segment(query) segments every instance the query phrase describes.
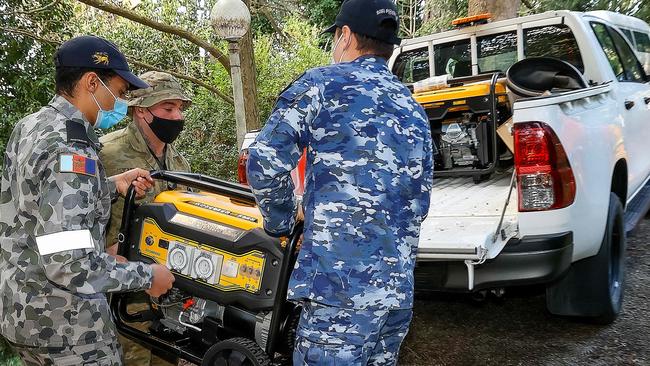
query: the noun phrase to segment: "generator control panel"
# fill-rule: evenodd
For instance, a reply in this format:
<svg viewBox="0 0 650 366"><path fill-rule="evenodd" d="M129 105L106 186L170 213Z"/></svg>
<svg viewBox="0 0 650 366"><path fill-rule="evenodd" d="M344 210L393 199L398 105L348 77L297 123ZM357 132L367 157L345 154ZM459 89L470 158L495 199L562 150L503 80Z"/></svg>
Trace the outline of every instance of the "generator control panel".
<svg viewBox="0 0 650 366"><path fill-rule="evenodd" d="M151 259L160 264L167 266L173 273L218 289L222 291L231 291L242 290L252 293L256 293L260 290L266 262L265 254L257 249L241 254L234 254L214 247L205 243L201 243L176 235L164 232L153 218L145 218L143 223L140 237L139 248L140 255Z"/></svg>

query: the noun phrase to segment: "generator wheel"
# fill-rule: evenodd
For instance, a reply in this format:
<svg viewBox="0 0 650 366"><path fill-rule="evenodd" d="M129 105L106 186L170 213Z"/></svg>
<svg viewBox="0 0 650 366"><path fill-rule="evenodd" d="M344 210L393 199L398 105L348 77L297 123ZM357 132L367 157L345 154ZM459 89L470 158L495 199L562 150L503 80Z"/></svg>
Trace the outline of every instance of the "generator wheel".
<svg viewBox="0 0 650 366"><path fill-rule="evenodd" d="M280 352L290 355L294 352L296 338L297 332L297 328L300 320L301 310L290 315L287 320L284 331L283 340L282 344L280 348Z"/></svg>
<svg viewBox="0 0 650 366"><path fill-rule="evenodd" d="M247 338L238 337L220 341L209 348L204 357L201 366L271 366L271 361L267 354L252 340Z"/></svg>

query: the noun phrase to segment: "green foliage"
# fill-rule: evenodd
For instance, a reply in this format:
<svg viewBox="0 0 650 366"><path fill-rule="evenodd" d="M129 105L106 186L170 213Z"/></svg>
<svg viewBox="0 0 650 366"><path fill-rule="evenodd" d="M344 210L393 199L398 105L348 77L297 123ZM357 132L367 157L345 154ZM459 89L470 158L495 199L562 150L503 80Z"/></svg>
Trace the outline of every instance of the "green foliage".
<svg viewBox="0 0 650 366"><path fill-rule="evenodd" d="M0 121L0 151L4 152L6 142L16 121L30 113L34 112L49 101L54 84L52 71L53 65L52 57L56 48L49 44L43 44L23 35L11 34L3 31L0 37ZM0 24L4 27L25 29L29 28L31 33L38 36L56 33L65 35L64 24L71 14L71 8L66 4L58 3L51 7L45 12L34 13L27 17L19 11L44 7L51 0L0 0ZM39 27L31 26L35 21Z"/></svg>
<svg viewBox="0 0 650 366"><path fill-rule="evenodd" d="M645 21L650 23L650 6L644 6L644 1L632 0L529 0L532 10L522 3L520 14L525 15L541 13L546 11L557 10L589 11L596 10L609 10L637 17ZM456 18L466 16L468 4L468 0L427 0L425 6L420 9L420 16L426 18L422 25L416 33L417 36L425 35L447 30L451 28L451 21Z"/></svg>
<svg viewBox="0 0 650 366"><path fill-rule="evenodd" d="M341 0L300 0L299 2L302 12L310 23L319 27L329 26L329 25L333 24L342 2Z"/></svg>
<svg viewBox="0 0 650 366"><path fill-rule="evenodd" d="M232 106L215 97L211 92L198 88L194 97L192 106L186 114L187 127L176 145L189 158L194 171L232 180L236 179L237 157L234 111ZM325 64L329 55L318 47L318 28L313 27L296 17L286 19L283 29L289 40L280 44L272 34L259 34L254 41L259 109L262 122L268 118L279 92L308 68ZM212 84L223 90L231 90L230 78L225 69L219 65L211 64L206 69Z"/></svg>
<svg viewBox="0 0 650 366"><path fill-rule="evenodd" d="M215 97L209 91L199 90L194 97L192 107L186 112L186 128L176 144L181 153L191 162L192 171L219 177L224 179L235 180L237 159L238 156L234 116L234 111L230 105Z"/></svg>
<svg viewBox="0 0 650 366"><path fill-rule="evenodd" d="M637 17L647 22L650 22L650 7L642 1L636 0L536 0L532 2L533 10L525 9L529 13L537 13L552 10L570 10L579 11L608 10Z"/></svg>
<svg viewBox="0 0 650 366"><path fill-rule="evenodd" d="M229 75L222 65L191 43L180 38L77 3L65 3L65 18L72 19L68 22L38 19L48 31L43 36L50 39L64 40L74 35L94 34L114 41L126 55L151 65L202 79L230 96L232 88ZM318 33L321 27L310 25L304 17L288 15L279 19L287 38L282 40L273 33L267 20L255 14L254 29L260 116L263 121L268 117L278 93L289 83L308 68L326 63L328 55L318 47ZM234 180L236 176L237 150L233 107L208 90L187 81L181 81L194 98L192 107L186 112L186 128L177 144L178 148L188 159L194 171ZM12 93L2 93L1 116L7 122L0 125L0 148L4 149L4 145L16 121L46 104L53 94L53 69L51 59L55 50L53 46L24 37L1 35L0 45L9 45L0 50L0 66L7 65L0 70L0 88L7 84L14 88ZM146 1L137 5L134 10L150 19L181 27L204 39L213 40L225 54L227 43L216 41L209 23L211 4L173 0L164 0L158 2ZM42 5L32 4L23 8L35 8ZM17 2L21 0L0 0L0 4L9 1ZM147 71L136 67L132 67L137 72ZM124 122L114 128L124 128ZM23 23L15 27L26 27ZM16 4L5 5L15 8ZM39 0L46 4L48 0Z"/></svg>
<svg viewBox="0 0 650 366"><path fill-rule="evenodd" d="M282 44L277 44L270 35L262 35L255 41L255 51L261 120L266 120L269 116L278 94L290 83L308 69L317 66L327 64L330 55L318 47L318 36L321 30L317 27L311 27L296 17L286 19L284 30L290 40Z"/></svg>
<svg viewBox="0 0 650 366"><path fill-rule="evenodd" d="M18 357L11 348L9 344L0 336L0 365L5 366L20 366L23 364Z"/></svg>

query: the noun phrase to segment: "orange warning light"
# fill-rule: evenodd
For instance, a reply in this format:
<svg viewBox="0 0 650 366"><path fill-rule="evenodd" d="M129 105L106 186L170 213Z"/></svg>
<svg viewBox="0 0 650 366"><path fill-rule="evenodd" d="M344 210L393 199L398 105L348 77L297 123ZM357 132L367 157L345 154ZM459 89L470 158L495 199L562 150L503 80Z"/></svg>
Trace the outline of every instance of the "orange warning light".
<svg viewBox="0 0 650 366"><path fill-rule="evenodd" d="M491 13L480 14L456 19L452 21L452 25L458 27L474 25L479 24L483 24L487 23L490 18L492 17Z"/></svg>

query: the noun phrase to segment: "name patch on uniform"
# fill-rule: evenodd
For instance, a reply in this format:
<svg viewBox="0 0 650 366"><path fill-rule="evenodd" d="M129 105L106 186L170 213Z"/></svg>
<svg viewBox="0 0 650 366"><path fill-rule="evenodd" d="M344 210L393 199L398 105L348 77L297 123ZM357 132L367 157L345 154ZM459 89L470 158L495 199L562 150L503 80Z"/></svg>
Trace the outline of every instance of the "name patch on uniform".
<svg viewBox="0 0 650 366"><path fill-rule="evenodd" d="M96 160L81 155L71 154L62 154L59 161L60 165L59 166L60 172L67 172L87 175L94 176L96 175L97 164Z"/></svg>
<svg viewBox="0 0 650 366"><path fill-rule="evenodd" d="M89 230L75 230L71 231L65 231L39 236L35 238L40 255L48 255L56 253L78 249L93 249L94 247L92 236Z"/></svg>

